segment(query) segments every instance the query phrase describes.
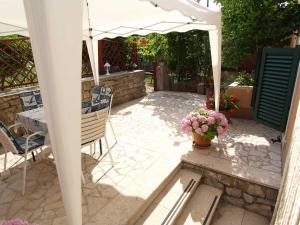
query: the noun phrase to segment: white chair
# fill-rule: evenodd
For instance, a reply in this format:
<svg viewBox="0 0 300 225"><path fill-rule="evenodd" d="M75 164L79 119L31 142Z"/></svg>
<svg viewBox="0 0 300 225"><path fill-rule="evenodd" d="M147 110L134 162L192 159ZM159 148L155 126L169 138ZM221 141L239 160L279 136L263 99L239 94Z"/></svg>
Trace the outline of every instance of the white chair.
<svg viewBox="0 0 300 225"><path fill-rule="evenodd" d="M112 145L114 146L117 142L117 140L116 135L111 122L110 119L110 115L113 98L113 96L112 89L108 87L102 86L104 85L95 85L91 90L92 99L91 100L91 112L96 111L101 109L108 108L108 116L107 121L109 124L111 128L115 141L116 142ZM102 155L102 144L101 139L99 139L100 152Z"/></svg>
<svg viewBox="0 0 300 225"><path fill-rule="evenodd" d="M94 112L90 112L82 115L81 122L81 142L82 146L86 146L89 145L90 147L91 153L92 155L92 147L94 144L94 151L95 153L96 143L102 139L100 138L104 138L108 151L108 153L113 165L115 164L111 155L111 149L109 146L106 135L106 123L108 119L109 111L109 107L106 108Z"/></svg>
<svg viewBox="0 0 300 225"><path fill-rule="evenodd" d="M43 136L43 132L36 132L32 134L28 135L28 133L26 129L21 123L17 123L11 126L7 127L1 122L0 123L0 141L4 148L5 152L4 166L4 170L6 170L7 158L7 153L10 152L19 155L24 158L23 177L23 182L22 193L24 196L26 184L27 157L28 153L31 152L34 156L33 152L37 150L37 149L41 149L44 145L45 140L45 136ZM17 127L22 127L26 130L26 135L24 136L18 137L14 137L10 131L13 128L19 128Z"/></svg>

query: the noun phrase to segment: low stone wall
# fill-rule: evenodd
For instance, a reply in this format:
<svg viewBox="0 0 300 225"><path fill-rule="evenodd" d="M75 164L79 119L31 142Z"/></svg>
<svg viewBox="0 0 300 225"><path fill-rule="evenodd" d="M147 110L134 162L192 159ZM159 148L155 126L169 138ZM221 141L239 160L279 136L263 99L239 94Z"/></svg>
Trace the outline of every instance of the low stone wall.
<svg viewBox="0 0 300 225"><path fill-rule="evenodd" d="M140 70L135 70L137 71L122 73L122 72L109 75L104 75L99 77L99 83L111 88L114 94L113 101L113 105L117 105L138 98L142 97L146 95L145 82L144 84L145 76L144 71ZM87 100L91 99L90 89L94 86L94 80L91 78L84 78L82 84L82 99Z"/></svg>
<svg viewBox="0 0 300 225"><path fill-rule="evenodd" d="M238 206L270 218L273 214L274 209L278 193L278 190L273 189L234 177L200 167L196 166L183 162L183 167L199 171L203 174L202 181L204 183L215 187L223 190L222 200L234 205Z"/></svg>
<svg viewBox="0 0 300 225"><path fill-rule="evenodd" d="M109 75L100 76L100 83L111 88L112 88L114 94L113 105L117 105L146 95L144 80L145 78L144 71L140 70L129 72L122 72L116 73ZM31 87L29 88L22 88L0 93L0 120L7 125L13 124L17 113L22 111L21 103L19 97L19 93L38 89L38 87ZM91 99L90 89L94 86L94 82L93 78L83 78L82 81L82 99L87 100Z"/></svg>

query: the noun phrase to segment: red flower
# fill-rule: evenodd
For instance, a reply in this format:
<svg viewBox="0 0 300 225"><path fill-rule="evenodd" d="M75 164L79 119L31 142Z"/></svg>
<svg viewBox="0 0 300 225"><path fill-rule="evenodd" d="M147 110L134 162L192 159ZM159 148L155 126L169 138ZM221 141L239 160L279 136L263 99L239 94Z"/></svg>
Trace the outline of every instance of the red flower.
<svg viewBox="0 0 300 225"><path fill-rule="evenodd" d="M237 103L238 101L238 97L236 96L232 96L231 99L232 102Z"/></svg>
<svg viewBox="0 0 300 225"><path fill-rule="evenodd" d="M232 113L236 111L236 110L232 108L227 110L229 113Z"/></svg>
<svg viewBox="0 0 300 225"><path fill-rule="evenodd" d="M143 38L144 39L140 39L140 44L142 45L146 45L147 43L147 39Z"/></svg>

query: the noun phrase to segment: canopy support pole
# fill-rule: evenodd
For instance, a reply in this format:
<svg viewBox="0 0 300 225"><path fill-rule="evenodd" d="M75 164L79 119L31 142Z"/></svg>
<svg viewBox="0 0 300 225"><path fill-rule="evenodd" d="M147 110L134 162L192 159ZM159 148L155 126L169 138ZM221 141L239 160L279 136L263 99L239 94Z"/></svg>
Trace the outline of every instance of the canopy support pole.
<svg viewBox="0 0 300 225"><path fill-rule="evenodd" d="M212 67L213 73L214 87L215 107L215 112L219 112L220 89L221 87L221 31L220 29L218 30L210 30L209 32L209 36L211 52Z"/></svg>
<svg viewBox="0 0 300 225"><path fill-rule="evenodd" d="M95 83L95 85L99 85L99 78L98 61L98 40L92 38L92 36L90 36L90 38L86 40L87 47L90 61L92 69L94 79Z"/></svg>
<svg viewBox="0 0 300 225"><path fill-rule="evenodd" d="M52 147L55 159L66 215L66 223L70 225L82 225L81 190L81 148L80 137L81 105L81 66L82 44L82 0L24 0L25 10L37 74L43 100L46 119Z"/></svg>

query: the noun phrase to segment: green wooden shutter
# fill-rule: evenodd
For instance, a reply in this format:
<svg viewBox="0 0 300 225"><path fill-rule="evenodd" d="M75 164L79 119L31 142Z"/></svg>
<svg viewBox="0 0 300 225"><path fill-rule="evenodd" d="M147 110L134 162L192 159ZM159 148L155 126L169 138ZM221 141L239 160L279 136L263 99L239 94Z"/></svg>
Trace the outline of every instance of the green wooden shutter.
<svg viewBox="0 0 300 225"><path fill-rule="evenodd" d="M265 48L262 52L261 60L257 82L255 98L254 116L256 120L272 127L283 132L285 130L292 97L297 70L299 62L299 58L300 48L285 48L271 49Z"/></svg>

